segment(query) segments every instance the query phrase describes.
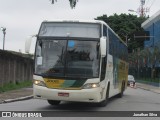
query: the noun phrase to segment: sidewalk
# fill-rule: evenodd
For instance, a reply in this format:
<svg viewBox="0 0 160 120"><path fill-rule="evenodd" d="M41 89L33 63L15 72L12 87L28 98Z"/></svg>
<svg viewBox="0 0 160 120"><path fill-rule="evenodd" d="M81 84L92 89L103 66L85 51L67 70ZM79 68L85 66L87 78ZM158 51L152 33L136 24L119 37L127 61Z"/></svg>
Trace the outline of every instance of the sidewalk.
<svg viewBox="0 0 160 120"><path fill-rule="evenodd" d="M0 104L5 103L7 103L17 101L25 100L33 98L33 88L31 87L29 88L22 88L17 90L7 91L9 92L0 93Z"/></svg>
<svg viewBox="0 0 160 120"><path fill-rule="evenodd" d="M9 92L0 93L0 104L5 103L7 103L17 101L25 100L33 98L33 88L31 87L29 88L24 88L16 90L8 91ZM160 88L158 87L153 86L145 84L140 83L136 83L137 88L139 88L154 92L158 94L160 94Z"/></svg>
<svg viewBox="0 0 160 120"><path fill-rule="evenodd" d="M160 94L160 87L156 87L151 85L140 83L136 83L137 87L143 89L147 90Z"/></svg>

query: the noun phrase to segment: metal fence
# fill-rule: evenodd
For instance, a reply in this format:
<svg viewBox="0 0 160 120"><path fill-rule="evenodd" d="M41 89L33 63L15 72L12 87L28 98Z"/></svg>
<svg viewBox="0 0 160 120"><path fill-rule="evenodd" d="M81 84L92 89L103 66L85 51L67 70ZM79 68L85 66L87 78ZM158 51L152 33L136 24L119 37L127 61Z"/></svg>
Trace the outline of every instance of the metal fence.
<svg viewBox="0 0 160 120"><path fill-rule="evenodd" d="M136 80L138 80L146 83L151 84L158 86L160 86L160 48L154 47L149 47L151 48L146 48L142 50L137 50L136 52L129 54L129 74L131 74L135 76Z"/></svg>
<svg viewBox="0 0 160 120"><path fill-rule="evenodd" d="M9 83L13 83L27 81L32 80L33 72L33 60L30 58L25 57L21 54L14 54L10 52L0 50L0 87L3 87L3 85Z"/></svg>

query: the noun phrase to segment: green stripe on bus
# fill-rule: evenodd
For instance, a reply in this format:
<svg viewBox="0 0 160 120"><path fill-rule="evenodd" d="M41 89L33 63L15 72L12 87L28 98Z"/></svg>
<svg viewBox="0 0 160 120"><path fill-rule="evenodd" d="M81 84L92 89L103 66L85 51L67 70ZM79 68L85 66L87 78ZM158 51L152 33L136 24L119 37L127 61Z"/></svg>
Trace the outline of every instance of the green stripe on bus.
<svg viewBox="0 0 160 120"><path fill-rule="evenodd" d="M83 85L86 81L87 80L76 80L76 82L70 87L82 87Z"/></svg>

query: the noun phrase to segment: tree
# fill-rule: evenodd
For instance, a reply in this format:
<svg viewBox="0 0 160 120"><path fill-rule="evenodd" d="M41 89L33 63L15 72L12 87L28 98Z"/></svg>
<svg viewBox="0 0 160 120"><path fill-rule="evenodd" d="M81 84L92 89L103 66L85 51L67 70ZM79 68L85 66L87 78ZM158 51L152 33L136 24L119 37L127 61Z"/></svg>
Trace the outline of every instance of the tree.
<svg viewBox="0 0 160 120"><path fill-rule="evenodd" d="M78 1L79 0L69 0L70 4L70 5L72 9L75 8L76 4ZM50 0L53 5L56 1L57 3L57 0Z"/></svg>
<svg viewBox="0 0 160 120"><path fill-rule="evenodd" d="M127 39L129 48L133 49L141 47L143 47L143 41L137 40L135 40L134 36L133 38L133 33L136 31L143 31L143 28L142 30L141 25L147 18L142 17L138 17L135 15L128 14L130 15L125 14L121 14L119 15L115 14L113 15L108 17L107 15L99 16L96 18L94 19L98 20L102 20L108 24L115 32L117 34L126 42Z"/></svg>

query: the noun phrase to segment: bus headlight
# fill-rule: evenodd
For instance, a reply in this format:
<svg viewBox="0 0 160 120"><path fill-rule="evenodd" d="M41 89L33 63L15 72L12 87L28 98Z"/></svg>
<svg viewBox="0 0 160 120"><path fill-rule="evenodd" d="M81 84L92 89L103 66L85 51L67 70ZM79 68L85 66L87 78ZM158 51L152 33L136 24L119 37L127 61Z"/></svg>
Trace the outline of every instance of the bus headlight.
<svg viewBox="0 0 160 120"><path fill-rule="evenodd" d="M38 80L35 80L32 82L36 85L46 87L46 84L42 81Z"/></svg>
<svg viewBox="0 0 160 120"><path fill-rule="evenodd" d="M88 83L86 84L81 88L85 89L96 88L100 86L99 83Z"/></svg>

